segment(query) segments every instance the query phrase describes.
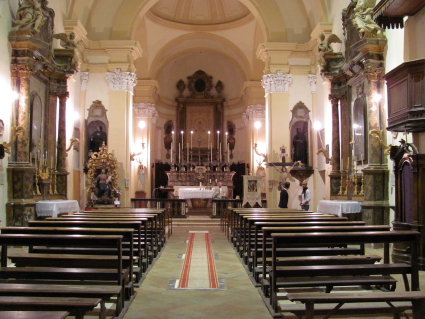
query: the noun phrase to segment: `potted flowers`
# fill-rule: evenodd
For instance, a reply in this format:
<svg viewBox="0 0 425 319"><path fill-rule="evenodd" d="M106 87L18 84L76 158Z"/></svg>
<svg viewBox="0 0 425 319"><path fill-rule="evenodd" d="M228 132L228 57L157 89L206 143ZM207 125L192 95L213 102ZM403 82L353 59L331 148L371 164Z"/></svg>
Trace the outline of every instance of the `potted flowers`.
<svg viewBox="0 0 425 319"><path fill-rule="evenodd" d="M117 188L112 189L111 194L111 195L115 200L119 200L120 198L121 193L121 189L119 187Z"/></svg>

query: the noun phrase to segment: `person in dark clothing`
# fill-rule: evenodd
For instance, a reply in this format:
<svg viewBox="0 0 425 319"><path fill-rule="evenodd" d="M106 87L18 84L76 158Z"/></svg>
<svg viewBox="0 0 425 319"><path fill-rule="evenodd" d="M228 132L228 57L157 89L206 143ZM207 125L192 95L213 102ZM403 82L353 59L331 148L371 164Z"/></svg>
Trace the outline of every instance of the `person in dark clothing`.
<svg viewBox="0 0 425 319"><path fill-rule="evenodd" d="M280 199L278 207L281 208L288 208L288 200L289 196L288 192L290 185L290 183L285 181L284 186L280 193Z"/></svg>

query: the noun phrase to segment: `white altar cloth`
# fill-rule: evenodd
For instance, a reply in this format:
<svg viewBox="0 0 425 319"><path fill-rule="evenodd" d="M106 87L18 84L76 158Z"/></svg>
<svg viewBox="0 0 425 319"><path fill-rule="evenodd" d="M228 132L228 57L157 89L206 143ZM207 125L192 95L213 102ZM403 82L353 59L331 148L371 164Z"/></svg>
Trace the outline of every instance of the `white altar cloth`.
<svg viewBox="0 0 425 319"><path fill-rule="evenodd" d="M344 214L357 213L362 211L361 202L357 201L348 201L326 200L320 200L318 203L317 212L320 213L326 213L336 215L341 217L344 212Z"/></svg>
<svg viewBox="0 0 425 319"><path fill-rule="evenodd" d="M214 190L196 189L180 189L179 192L179 199L183 199L202 198L212 198L212 193L213 195Z"/></svg>
<svg viewBox="0 0 425 319"><path fill-rule="evenodd" d="M36 212L37 216L42 216L57 217L61 213L80 212L80 208L78 204L78 201L74 200L44 200L36 203Z"/></svg>

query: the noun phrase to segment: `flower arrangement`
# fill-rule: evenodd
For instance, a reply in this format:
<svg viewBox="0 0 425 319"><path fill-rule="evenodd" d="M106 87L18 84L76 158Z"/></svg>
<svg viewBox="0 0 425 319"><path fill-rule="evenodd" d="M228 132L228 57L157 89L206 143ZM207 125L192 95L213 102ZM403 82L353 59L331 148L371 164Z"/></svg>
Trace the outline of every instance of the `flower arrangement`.
<svg viewBox="0 0 425 319"><path fill-rule="evenodd" d="M121 194L121 190L119 187L117 188L112 189L111 194L113 198L119 198Z"/></svg>

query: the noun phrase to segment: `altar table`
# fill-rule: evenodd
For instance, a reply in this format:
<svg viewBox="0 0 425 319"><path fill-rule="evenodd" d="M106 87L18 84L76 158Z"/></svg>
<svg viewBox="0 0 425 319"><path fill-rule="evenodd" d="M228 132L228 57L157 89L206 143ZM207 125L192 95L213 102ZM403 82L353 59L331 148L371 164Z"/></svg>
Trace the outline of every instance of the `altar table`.
<svg viewBox="0 0 425 319"><path fill-rule="evenodd" d="M326 213L336 215L342 217L342 214L358 213L362 211L361 202L357 201L349 201L327 200L320 200L318 203L317 212L320 213Z"/></svg>
<svg viewBox="0 0 425 319"><path fill-rule="evenodd" d="M186 199L199 198L203 199L208 198L212 198L212 197L214 190L198 189L180 189L179 192L179 199Z"/></svg>
<svg viewBox="0 0 425 319"><path fill-rule="evenodd" d="M61 213L80 212L80 208L77 200L43 200L36 203L36 216L42 216L57 217Z"/></svg>

